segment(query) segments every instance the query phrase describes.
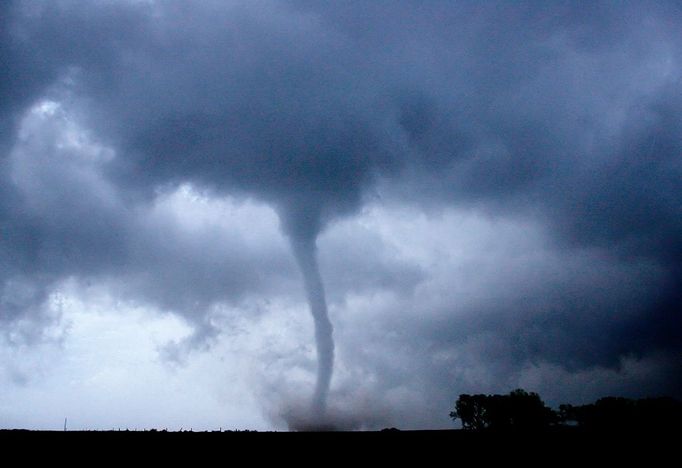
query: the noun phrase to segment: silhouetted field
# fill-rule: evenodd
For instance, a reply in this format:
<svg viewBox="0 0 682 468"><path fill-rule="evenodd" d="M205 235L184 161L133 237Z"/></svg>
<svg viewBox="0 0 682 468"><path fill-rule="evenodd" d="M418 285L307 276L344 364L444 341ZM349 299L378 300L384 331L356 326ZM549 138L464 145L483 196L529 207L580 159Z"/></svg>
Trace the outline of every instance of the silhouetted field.
<svg viewBox="0 0 682 468"><path fill-rule="evenodd" d="M241 432L86 431L53 432L45 431L0 431L0 447L39 447L49 454L66 453L77 454L84 450L119 458L130 456L159 457L165 460L209 460L217 456L223 459L219 463L232 464L232 457L250 457L254 460L296 460L324 464L346 460L359 462L369 455L375 460L405 462L420 460L442 460L454 466L463 462L507 459L545 462L549 465L595 460L610 461L621 460L625 461L642 460L652 463L675 454L679 431L664 430L590 431L572 427L557 427L541 432L507 432L454 430L420 431L316 432Z"/></svg>

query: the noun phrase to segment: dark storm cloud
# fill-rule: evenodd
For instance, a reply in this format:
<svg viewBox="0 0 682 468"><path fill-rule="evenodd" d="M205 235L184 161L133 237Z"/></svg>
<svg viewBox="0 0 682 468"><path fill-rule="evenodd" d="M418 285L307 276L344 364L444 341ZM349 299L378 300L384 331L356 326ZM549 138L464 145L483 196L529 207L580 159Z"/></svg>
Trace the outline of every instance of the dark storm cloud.
<svg viewBox="0 0 682 468"><path fill-rule="evenodd" d="M256 236L247 237L244 225L276 229L276 218L263 208L256 212L265 221L253 222L240 213L240 202L217 202L203 209L220 219L206 220L206 214L196 213L203 205L187 201L193 197L203 197L199 192L180 195L182 191L159 192L155 202L132 204L123 192L102 177L102 168L113 155L112 151L89 140L58 107L45 116L42 110L32 109L24 118L14 148L3 162L4 171L1 254L3 259L0 274L4 285L2 292L3 320L11 322L39 309L51 290L66 278L75 278L87 283L102 281L124 296L154 304L162 310L172 310L180 313L197 324L203 324L202 314L216 302L239 303L256 290L260 293L280 294L290 287L293 266L282 245ZM196 225L190 229L178 222L178 210L194 210Z"/></svg>
<svg viewBox="0 0 682 468"><path fill-rule="evenodd" d="M545 358L568 364L572 362L594 363L653 348L680 348L680 252L682 233L680 190L682 186L680 78L681 45L677 36L682 14L677 4L624 5L602 4L586 10L573 4L502 4L495 8L474 3L448 4L434 2L395 6L387 16L384 4L352 4L322 15L360 42L388 64L391 78L401 77L404 90L396 99L396 119L410 157L404 164L415 177L411 182L438 203L462 204L470 201L485 210L529 212L546 220L557 244L567 249L597 248L615 264L625 259L625 269L579 286L543 284L521 301L481 305L476 317L439 329L492 330L513 341L506 348L527 360L527 348L535 349ZM646 261L664 272L648 279ZM313 10L326 10L314 2L303 4ZM637 290L623 302L619 295ZM513 324L504 325L507 312ZM596 288L600 281L613 283Z"/></svg>
<svg viewBox="0 0 682 468"><path fill-rule="evenodd" d="M0 85L0 135L2 142L0 201L2 276L6 289L20 279L27 285L26 302L43 300L42 289L66 276L117 278L138 296L169 309L205 311L209 304L250 291L268 291L262 272L269 260L241 257L239 243L214 251L170 228L162 242L157 237L164 224L143 224L140 214L161 192L189 182L216 196L254 197L273 206L291 238L312 240L333 220L356 213L378 187L395 203L409 202L429 210L463 206L497 217L532 219L547 231L556 266L578 254L581 264L559 276L518 281L512 270L483 279L509 295L492 294L454 315L455 297L436 307L435 318L424 318L404 342L432 344L434 350L453 348L479 335L497 346L509 370L542 359L573 370L617 363L624 355L679 355L682 276L682 67L682 11L678 3L470 2L201 2L59 2L3 3L0 57L6 65ZM20 163L50 152L36 145L17 154L18 127L29 106L45 98L59 100L116 157L91 164L85 177L82 163L45 157L18 179ZM376 289L399 287L411 292L429 273L388 260L378 269L395 267L399 274L380 273L387 283L368 281ZM330 272L333 298L357 288L339 273ZM275 284L286 283L292 262L278 259L280 275L266 276ZM7 301L5 309L21 314L21 300ZM481 363L500 362L481 351ZM345 265L360 264L352 255Z"/></svg>

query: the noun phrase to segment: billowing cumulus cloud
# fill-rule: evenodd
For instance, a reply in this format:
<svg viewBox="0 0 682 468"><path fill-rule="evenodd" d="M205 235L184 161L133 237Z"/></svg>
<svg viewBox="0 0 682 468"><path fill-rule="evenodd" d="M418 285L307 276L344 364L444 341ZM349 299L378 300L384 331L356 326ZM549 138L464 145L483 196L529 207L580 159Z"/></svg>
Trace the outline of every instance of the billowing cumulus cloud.
<svg viewBox="0 0 682 468"><path fill-rule="evenodd" d="M316 425L303 410L313 390L316 368L312 324L305 322L306 296L316 314L321 370L316 393L324 395L334 353L323 312L328 309L337 341L328 415L340 427L445 426L452 398L462 391L505 391L520 384L545 393L552 401L583 400L607 393L679 395L682 268L682 40L682 11L676 2L582 5L576 3L382 2L234 1L230 2L78 1L14 1L0 6L0 280L0 324L9 356L17 346L29 353L51 339L69 343L69 329L53 300L67 286L73 297L88 297L90 288L156 315L180 317L192 331L158 346L168 365L191 366L198 353L221 353L233 338L264 367L246 383L273 424ZM7 366L8 382L21 386L30 372ZM248 329L245 345L230 331Z"/></svg>

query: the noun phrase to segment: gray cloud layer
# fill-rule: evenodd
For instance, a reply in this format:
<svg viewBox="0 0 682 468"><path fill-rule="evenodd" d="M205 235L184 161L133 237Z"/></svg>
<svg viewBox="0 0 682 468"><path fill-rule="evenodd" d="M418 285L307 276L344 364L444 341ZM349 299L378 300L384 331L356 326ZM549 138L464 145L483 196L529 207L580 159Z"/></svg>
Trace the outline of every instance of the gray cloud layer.
<svg viewBox="0 0 682 468"><path fill-rule="evenodd" d="M680 356L682 268L682 40L682 10L677 2L601 3L591 6L570 2L537 3L421 2L198 2L12 2L0 6L0 150L0 269L2 320L6 327L35 310L55 284L66 277L109 282L121 294L185 315L201 327L212 304L288 294L297 287L295 268L279 243L246 250L244 240L224 225L190 235L169 218L150 216L159 198L188 182L212 199L227 195L264 201L277 211L284 231L295 238L314 238L331 222L354 216L379 193L390 206L410 205L418 212L467 209L495 218L524 220L546 233L539 261L526 265L501 254L494 268L486 267L485 249L470 267L471 287L450 295L427 266L384 257L385 239L361 238L344 259L321 260L334 307L347 308L352 294L402 290L395 305L414 313L403 331L400 315L385 304L364 330L338 332L353 344L345 359L380 375L382 391L410 378L404 369L422 368L419 378L448 392L468 385L448 367L466 364L441 357L462 352L498 377L492 387L503 388L512 373L531 363L547 363L575 374L600 366L619 366L627 356L659 356L663 363ZM680 393L680 383L665 366L652 392ZM58 145L59 136L76 121L87 134L87 142ZM45 99L61 103L51 120L28 110ZM405 368L382 362L381 355L401 348L415 350L402 357ZM380 331L394 330L399 344L372 349ZM507 246L509 233L501 231L499 243Z"/></svg>

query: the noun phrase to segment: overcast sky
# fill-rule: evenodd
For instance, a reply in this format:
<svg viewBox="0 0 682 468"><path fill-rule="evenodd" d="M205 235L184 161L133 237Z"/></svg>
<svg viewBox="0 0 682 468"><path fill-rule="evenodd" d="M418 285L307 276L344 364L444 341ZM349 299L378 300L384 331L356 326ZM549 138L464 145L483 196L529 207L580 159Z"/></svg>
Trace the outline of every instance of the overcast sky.
<svg viewBox="0 0 682 468"><path fill-rule="evenodd" d="M539 392L549 404L588 402L605 395L682 397L682 8L679 2L534 2L231 0L8 0L0 2L0 427L60 429L68 416L70 428L284 429L312 397L317 369L315 338L296 246L303 242L318 260L336 345L327 413L343 428L451 428L448 415L458 394L506 392L518 387Z"/></svg>

